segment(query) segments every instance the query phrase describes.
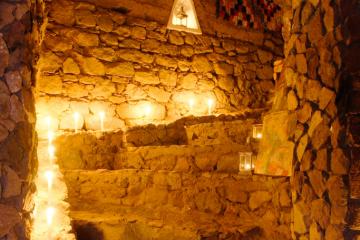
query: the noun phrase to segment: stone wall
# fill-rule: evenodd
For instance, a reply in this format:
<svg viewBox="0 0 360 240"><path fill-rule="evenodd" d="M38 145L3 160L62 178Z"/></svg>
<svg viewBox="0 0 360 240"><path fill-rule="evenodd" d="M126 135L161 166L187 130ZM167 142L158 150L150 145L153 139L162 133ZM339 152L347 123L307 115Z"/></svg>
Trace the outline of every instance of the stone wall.
<svg viewBox="0 0 360 240"><path fill-rule="evenodd" d="M275 34L254 32L248 31L244 40L222 36L217 36L215 32L199 36L167 30L163 24L133 17L123 9L105 9L88 3L59 1L48 3L49 19L38 66L37 87L37 111L40 118L50 114L59 120L59 129L73 129L72 113L76 111L81 114L80 125L85 129L99 129L98 111L106 111L106 128L112 129L152 122L157 123L173 121L187 115L209 115L207 102L209 98L215 102L211 113L235 113L247 109L264 108L268 106L271 99L273 88L273 62L282 55L282 40ZM189 106L190 98L194 100L193 108ZM39 121L39 126L44 125Z"/></svg>
<svg viewBox="0 0 360 240"><path fill-rule="evenodd" d="M211 173L195 174L176 172L168 172L129 170L107 171L103 170L95 172L71 171L65 173L65 177L69 190L69 201L72 207L70 215L74 220L75 229L90 223L107 239L134 239L134 235L142 239L239 239L291 239L289 226L290 222L291 202L289 195L289 179L252 176L245 177L238 174L225 173L221 174ZM134 224L138 226L129 232L123 230ZM164 237L164 232L169 232Z"/></svg>
<svg viewBox="0 0 360 240"><path fill-rule="evenodd" d="M344 21L351 7L346 10L345 6L353 1L329 1L293 1L284 12L284 23L283 34L285 42L285 55L284 68L280 79L284 91L278 94L284 96L282 103L278 107L286 109L297 115L297 125L296 130L290 139L295 143L292 184L293 218L293 239L344 239L348 205L348 181L349 163L347 143L345 139L346 122L344 117L346 109L345 105L348 88L348 69L344 64L344 58L348 41L347 30Z"/></svg>
<svg viewBox="0 0 360 240"><path fill-rule="evenodd" d="M356 59L359 59L360 55L359 41L360 39L360 33L358 24L360 13L359 3L355 1L349 1L347 4L343 5L344 13L346 13L346 20L344 26L346 30L347 34L346 48L344 47L343 63L347 73L347 88L349 89L347 102L348 106L347 111L347 121L348 125L347 132L347 138L351 148L350 155L351 160L350 177L350 190L349 213L348 223L351 230L348 237L355 239L359 238L360 222L359 213L360 209L360 205L359 201L360 197L360 160L360 91L360 79L359 64L356 63Z"/></svg>
<svg viewBox="0 0 360 240"><path fill-rule="evenodd" d="M32 61L32 47L31 23L32 25L29 1L1 1L0 4L0 217L0 239L29 239L30 213L33 207L31 196L34 191L33 178L35 174L35 162L34 143L36 142L34 130L35 121L34 108L34 102L32 92L32 69L31 65Z"/></svg>
<svg viewBox="0 0 360 240"><path fill-rule="evenodd" d="M103 240L131 239L175 239L291 239L290 230L291 208L290 182L288 177L276 177L258 176L239 172L239 152L256 152L258 142L253 139L249 142L247 138L251 132L253 119L249 118L245 120L230 120L212 119L212 123L206 122L194 123L186 125L186 140L177 146L175 141L157 142L155 146L136 142L136 148L134 142L128 143L127 139L135 139L134 136L140 136L135 132L118 132L95 133L87 132L63 134L53 142L57 150L56 156L58 163L64 174L64 179L68 187L68 201L71 207L70 214L78 240L86 239L86 232L92 232L92 236L100 236ZM159 136L164 127L152 127L153 134ZM244 138L231 138L233 130L237 136L241 131ZM202 142L192 141L195 133ZM221 125L228 131L222 131L220 127L214 128ZM184 135L180 132L174 139ZM217 131L224 134L213 134Z"/></svg>

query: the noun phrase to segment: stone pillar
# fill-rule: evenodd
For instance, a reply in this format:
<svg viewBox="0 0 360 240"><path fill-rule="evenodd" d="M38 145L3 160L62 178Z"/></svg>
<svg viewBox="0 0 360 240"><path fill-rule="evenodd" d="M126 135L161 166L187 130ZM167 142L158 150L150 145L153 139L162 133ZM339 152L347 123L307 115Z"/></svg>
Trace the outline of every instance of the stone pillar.
<svg viewBox="0 0 360 240"><path fill-rule="evenodd" d="M329 240L344 239L344 235L348 206L348 182L349 162L346 140L345 102L347 79L346 69L342 63L342 58L346 41L344 34L345 30L342 19L342 5L347 1L313 0L305 1L293 0L284 13L284 23L283 34L285 41L285 65L281 77L286 84L285 104L290 112L297 113L297 128L291 139L295 144L292 184L293 218L292 230L294 239L324 239Z"/></svg>
<svg viewBox="0 0 360 240"><path fill-rule="evenodd" d="M35 117L34 112L34 103L32 91L32 82L31 65L32 57L30 44L31 42L31 17L29 4L26 0L10 1L0 1L0 217L0 239L29 239L30 214L32 203L31 195L34 191L34 187L32 183L35 170L35 159L34 144L36 140L34 132Z"/></svg>

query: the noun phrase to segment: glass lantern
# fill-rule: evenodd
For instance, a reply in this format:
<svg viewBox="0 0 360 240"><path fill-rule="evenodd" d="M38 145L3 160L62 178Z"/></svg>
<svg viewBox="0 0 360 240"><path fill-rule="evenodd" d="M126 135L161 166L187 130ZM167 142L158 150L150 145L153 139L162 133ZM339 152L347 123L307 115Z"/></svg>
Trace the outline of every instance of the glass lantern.
<svg viewBox="0 0 360 240"><path fill-rule="evenodd" d="M263 136L263 125L261 124L254 124L253 126L253 130L252 137L255 139L261 139Z"/></svg>
<svg viewBox="0 0 360 240"><path fill-rule="evenodd" d="M182 5L176 15L176 25L178 25L182 26L187 27L187 21L188 17L184 9L184 6Z"/></svg>
<svg viewBox="0 0 360 240"><path fill-rule="evenodd" d="M239 152L239 172L243 173L247 173L251 172L254 166L252 160L252 152Z"/></svg>

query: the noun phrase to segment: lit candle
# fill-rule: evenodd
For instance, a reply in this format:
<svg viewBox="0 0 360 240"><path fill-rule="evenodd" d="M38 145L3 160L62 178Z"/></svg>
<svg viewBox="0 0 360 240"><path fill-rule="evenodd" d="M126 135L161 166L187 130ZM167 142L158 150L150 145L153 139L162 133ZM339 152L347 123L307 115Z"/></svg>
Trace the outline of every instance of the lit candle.
<svg viewBox="0 0 360 240"><path fill-rule="evenodd" d="M256 137L259 139L263 138L262 137L262 133L257 133Z"/></svg>
<svg viewBox="0 0 360 240"><path fill-rule="evenodd" d="M211 115L213 106L214 104L214 100L210 98L207 100L208 111L208 115Z"/></svg>
<svg viewBox="0 0 360 240"><path fill-rule="evenodd" d="M149 118L152 112L152 108L150 104L149 104L145 106L145 117Z"/></svg>
<svg viewBox="0 0 360 240"><path fill-rule="evenodd" d="M105 116L105 112L101 111L102 112L99 112L100 123L100 127L101 131L104 131L104 126Z"/></svg>
<svg viewBox="0 0 360 240"><path fill-rule="evenodd" d="M188 102L189 108L190 109L188 110L193 111L194 105L195 105L195 101L192 97L191 100L190 98Z"/></svg>
<svg viewBox="0 0 360 240"><path fill-rule="evenodd" d="M53 145L49 145L48 148L48 152L50 163L52 163L55 156L55 147Z"/></svg>
<svg viewBox="0 0 360 240"><path fill-rule="evenodd" d="M54 174L51 170L47 170L45 173L45 177L47 180L48 187L48 191L52 191L51 190L53 184Z"/></svg>
<svg viewBox="0 0 360 240"><path fill-rule="evenodd" d="M55 208L51 207L48 207L46 210L46 217L48 226L52 225L54 214L55 216Z"/></svg>
<svg viewBox="0 0 360 240"><path fill-rule="evenodd" d="M77 112L75 112L73 118L74 116L74 128L76 134L78 129L78 124L80 116L81 115Z"/></svg>
<svg viewBox="0 0 360 240"><path fill-rule="evenodd" d="M52 144L54 137L54 132L50 131L48 131L48 144L51 145L52 145Z"/></svg>

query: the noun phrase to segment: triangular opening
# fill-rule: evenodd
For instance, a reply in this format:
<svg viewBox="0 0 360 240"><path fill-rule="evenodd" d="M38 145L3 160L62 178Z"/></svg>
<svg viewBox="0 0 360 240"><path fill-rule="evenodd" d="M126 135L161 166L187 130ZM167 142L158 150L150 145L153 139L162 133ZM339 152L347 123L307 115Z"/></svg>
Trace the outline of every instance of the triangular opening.
<svg viewBox="0 0 360 240"><path fill-rule="evenodd" d="M193 0L174 0L174 2L168 23L167 28L172 30L183 31L192 33L197 34L202 34L198 20L194 5Z"/></svg>

